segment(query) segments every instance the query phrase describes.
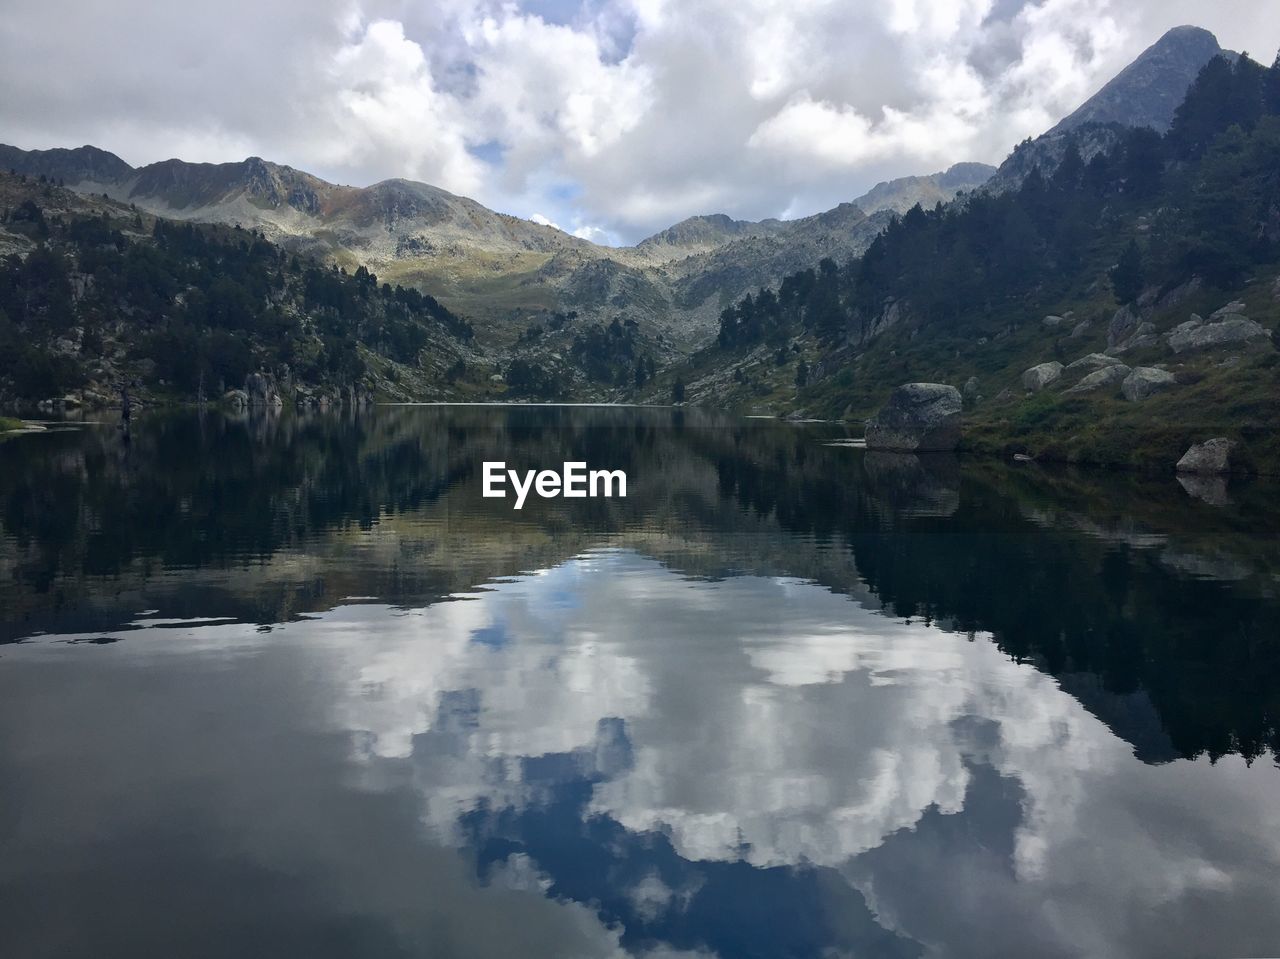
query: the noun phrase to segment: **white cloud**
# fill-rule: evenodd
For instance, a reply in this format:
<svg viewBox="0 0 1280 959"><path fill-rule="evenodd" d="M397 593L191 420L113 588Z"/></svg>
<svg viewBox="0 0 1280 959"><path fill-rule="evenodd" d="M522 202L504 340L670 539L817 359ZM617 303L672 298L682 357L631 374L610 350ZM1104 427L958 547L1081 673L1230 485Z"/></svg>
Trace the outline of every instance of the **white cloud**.
<svg viewBox="0 0 1280 959"><path fill-rule="evenodd" d="M678 5L662 0L587 0L551 14L503 0L442 0L415 6L392 0L292 0L268 6L237 0L212 8L123 0L119 4L21 5L0 23L0 138L27 147L96 143L138 163L178 154L194 160L229 160L255 153L347 182L365 183L391 176L420 178L521 216L536 212L581 234L633 239L691 214L721 211L749 217L818 211L854 196L881 178L932 171L965 158L998 162L1017 141L1064 116L1168 27L1194 21L1218 32L1224 43L1268 60L1280 39L1280 7L1263 1L1208 5L1192 0L803 0L714 0Z"/></svg>

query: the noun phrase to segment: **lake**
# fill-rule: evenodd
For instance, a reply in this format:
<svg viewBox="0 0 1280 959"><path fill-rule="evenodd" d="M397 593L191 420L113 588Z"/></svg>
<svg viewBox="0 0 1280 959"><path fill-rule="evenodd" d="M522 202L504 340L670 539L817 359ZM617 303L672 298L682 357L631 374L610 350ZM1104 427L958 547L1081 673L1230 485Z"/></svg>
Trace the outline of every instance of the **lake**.
<svg viewBox="0 0 1280 959"><path fill-rule="evenodd" d="M1280 954L1280 502L1274 482L1182 483L1170 478L867 452L840 444L843 430L683 410L570 407L389 407L323 416L232 419L194 413L143 417L127 439L114 424L87 425L0 442L0 954L9 957L438 957L1251 956ZM481 496L483 461L527 470L575 461L628 474L626 498L500 500Z"/></svg>

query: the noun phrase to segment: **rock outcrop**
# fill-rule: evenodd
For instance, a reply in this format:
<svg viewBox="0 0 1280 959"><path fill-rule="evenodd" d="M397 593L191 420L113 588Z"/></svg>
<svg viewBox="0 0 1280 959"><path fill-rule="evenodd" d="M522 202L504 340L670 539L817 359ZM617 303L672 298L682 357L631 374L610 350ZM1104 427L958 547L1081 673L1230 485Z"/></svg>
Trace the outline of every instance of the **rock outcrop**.
<svg viewBox="0 0 1280 959"><path fill-rule="evenodd" d="M1131 369L1122 364L1105 367L1098 369L1082 378L1078 383L1066 391L1069 394L1089 392L1100 389L1115 387L1123 383L1131 373Z"/></svg>
<svg viewBox="0 0 1280 959"><path fill-rule="evenodd" d="M1218 437L1190 446L1176 464L1176 470L1180 473L1210 475L1228 473L1232 471L1232 456L1236 443L1225 437Z"/></svg>
<svg viewBox="0 0 1280 959"><path fill-rule="evenodd" d="M1154 324L1145 321L1138 324L1123 341L1113 346L1108 347L1107 354L1115 355L1139 348L1158 345L1159 337Z"/></svg>
<svg viewBox="0 0 1280 959"><path fill-rule="evenodd" d="M242 411L248 408L249 402L248 394L244 390L234 389L225 393L222 399L223 404L234 411Z"/></svg>
<svg viewBox="0 0 1280 959"><path fill-rule="evenodd" d="M1114 357L1101 353L1090 353L1066 365L1064 373L1090 373L1105 367L1124 366L1122 362Z"/></svg>
<svg viewBox="0 0 1280 959"><path fill-rule="evenodd" d="M1139 317L1130 306L1123 306L1116 311L1108 327L1108 347L1112 348L1118 346L1130 337L1137 328L1140 322Z"/></svg>
<svg viewBox="0 0 1280 959"><path fill-rule="evenodd" d="M1227 345L1270 342L1271 333L1255 321L1250 320L1232 308L1244 309L1242 304L1234 303L1213 314L1207 322L1197 315L1180 324L1167 334L1168 345L1176 353L1181 353L1215 348Z"/></svg>
<svg viewBox="0 0 1280 959"><path fill-rule="evenodd" d="M1053 361L1035 365L1023 372L1022 379L1023 386L1030 392L1039 392L1059 379L1064 369L1063 364L1057 361Z"/></svg>
<svg viewBox="0 0 1280 959"><path fill-rule="evenodd" d="M874 416L866 421L865 437L867 449L906 452L950 451L954 449L959 442L962 401L960 392L952 386L933 383L912 383L900 386L894 390L885 406Z"/></svg>
<svg viewBox="0 0 1280 959"><path fill-rule="evenodd" d="M1170 388L1176 384L1176 377L1167 371L1153 367L1139 367L1132 369L1120 386L1125 398L1132 402L1142 401L1153 394Z"/></svg>
<svg viewBox="0 0 1280 959"><path fill-rule="evenodd" d="M279 410L284 405L273 375L256 372L249 374L246 378L244 392L247 396L247 400L250 407Z"/></svg>

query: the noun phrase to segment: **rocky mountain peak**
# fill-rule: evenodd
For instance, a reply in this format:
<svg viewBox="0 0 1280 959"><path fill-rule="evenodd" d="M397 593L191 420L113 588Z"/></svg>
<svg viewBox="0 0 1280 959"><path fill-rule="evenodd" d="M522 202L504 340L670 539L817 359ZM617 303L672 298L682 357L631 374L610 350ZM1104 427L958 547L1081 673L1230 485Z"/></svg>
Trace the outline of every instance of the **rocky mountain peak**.
<svg viewBox="0 0 1280 959"><path fill-rule="evenodd" d="M1117 123L1129 127L1149 126L1161 132L1169 129L1175 112L1193 81L1207 62L1217 55L1237 56L1221 48L1214 34L1196 26L1179 26L1168 31L1076 110L1057 124L1049 133L1060 133L1087 123Z"/></svg>

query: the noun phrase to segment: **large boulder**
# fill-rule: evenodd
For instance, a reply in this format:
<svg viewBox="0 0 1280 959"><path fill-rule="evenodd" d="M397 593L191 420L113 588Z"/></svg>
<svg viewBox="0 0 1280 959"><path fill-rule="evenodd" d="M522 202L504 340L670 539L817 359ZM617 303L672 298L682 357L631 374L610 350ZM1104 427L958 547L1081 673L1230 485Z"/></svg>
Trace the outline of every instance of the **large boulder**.
<svg viewBox="0 0 1280 959"><path fill-rule="evenodd" d="M1226 437L1217 437L1201 443L1191 445L1175 466L1178 473L1203 474L1224 474L1232 471L1232 455L1236 444Z"/></svg>
<svg viewBox="0 0 1280 959"><path fill-rule="evenodd" d="M1154 367L1138 367L1131 370L1120 386L1126 399L1132 402L1140 401L1157 392L1170 388L1176 384L1176 377L1170 372Z"/></svg>
<svg viewBox="0 0 1280 959"><path fill-rule="evenodd" d="M1101 353L1090 353L1066 365L1065 372L1070 373L1075 372L1079 374L1088 373L1110 366L1123 366L1122 361L1114 357Z"/></svg>
<svg viewBox="0 0 1280 959"><path fill-rule="evenodd" d="M274 377L269 374L256 372L249 374L246 378L244 391L250 407L278 410L284 405Z"/></svg>
<svg viewBox="0 0 1280 959"><path fill-rule="evenodd" d="M1214 313L1207 322L1195 314L1190 319L1174 328L1167 336L1167 341L1171 349L1176 353L1195 351L1236 344L1255 342L1270 342L1271 334L1266 328L1238 313L1220 311ZM1238 306L1233 302L1226 309Z"/></svg>
<svg viewBox="0 0 1280 959"><path fill-rule="evenodd" d="M1143 321L1137 325L1123 341L1113 346L1109 346L1106 352L1109 356L1126 352L1130 350L1157 345L1160 339L1153 323Z"/></svg>
<svg viewBox="0 0 1280 959"><path fill-rule="evenodd" d="M959 441L962 401L960 392L952 386L933 383L912 383L896 387L883 408L874 416L866 421L866 448L876 450L919 452L953 450Z"/></svg>
<svg viewBox="0 0 1280 959"><path fill-rule="evenodd" d="M1120 344L1131 336L1138 326L1140 321L1138 316L1130 306L1123 306L1116 311L1108 327L1108 347L1114 347Z"/></svg>
<svg viewBox="0 0 1280 959"><path fill-rule="evenodd" d="M1047 387L1060 378L1064 369L1064 365L1056 360L1036 365L1023 372L1022 379L1023 386L1029 391L1037 392Z"/></svg>
<svg viewBox="0 0 1280 959"><path fill-rule="evenodd" d="M1069 394L1083 393L1100 389L1116 387L1124 382L1132 371L1128 366L1121 364L1102 367L1085 376L1075 385L1066 391Z"/></svg>

